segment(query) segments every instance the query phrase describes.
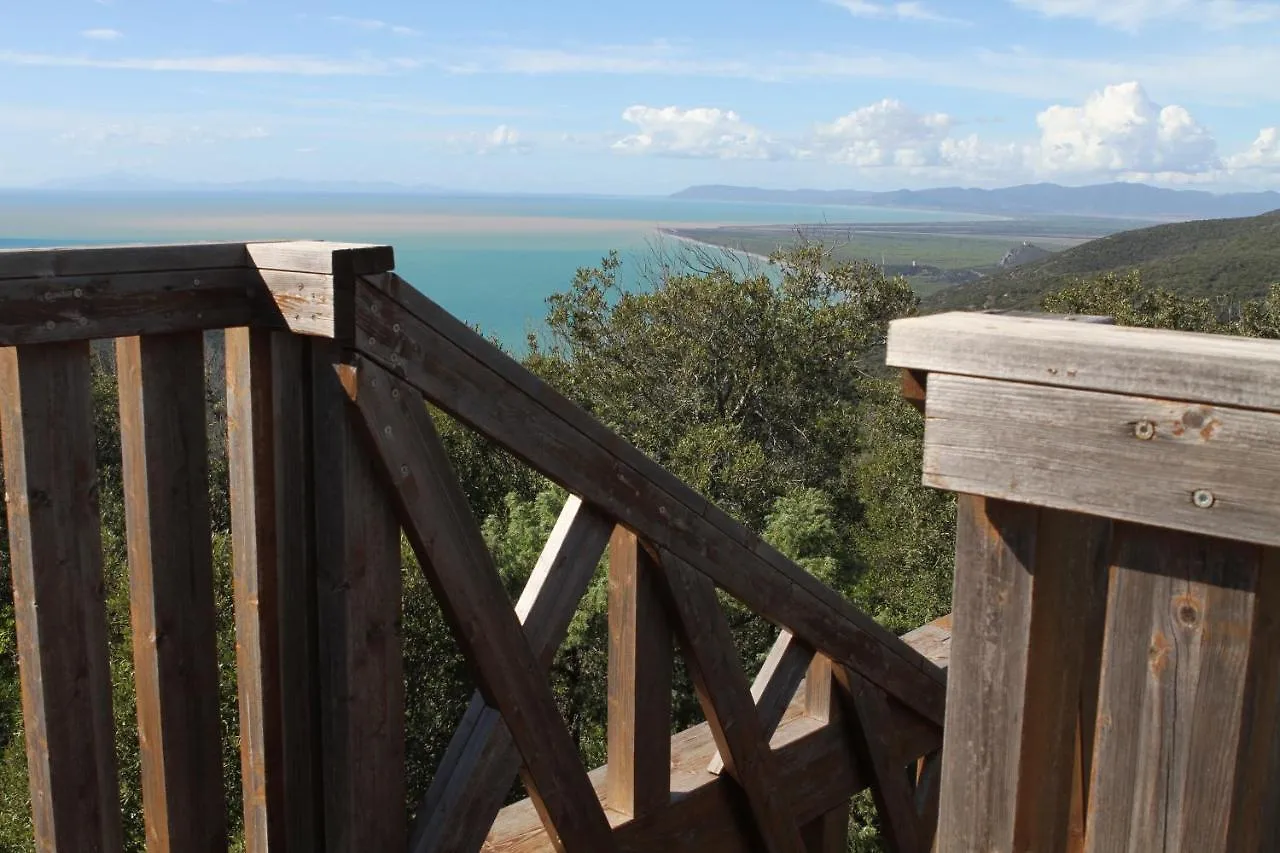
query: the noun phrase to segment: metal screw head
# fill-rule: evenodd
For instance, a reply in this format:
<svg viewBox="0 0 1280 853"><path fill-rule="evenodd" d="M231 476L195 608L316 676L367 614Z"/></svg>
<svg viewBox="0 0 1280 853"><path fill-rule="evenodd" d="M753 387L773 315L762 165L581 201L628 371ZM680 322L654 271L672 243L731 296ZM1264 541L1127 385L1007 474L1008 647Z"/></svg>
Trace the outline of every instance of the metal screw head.
<svg viewBox="0 0 1280 853"><path fill-rule="evenodd" d="M194 287L200 287L201 285L201 281L199 278L195 278L193 284Z"/></svg>
<svg viewBox="0 0 1280 853"><path fill-rule="evenodd" d="M1135 423L1133 428L1134 436L1140 440L1150 440L1154 438L1156 430L1154 424L1148 420L1140 420Z"/></svg>
<svg viewBox="0 0 1280 853"><path fill-rule="evenodd" d="M391 437L393 433L392 427L388 425L389 426L385 426L383 432L387 437Z"/></svg>
<svg viewBox="0 0 1280 853"><path fill-rule="evenodd" d="M398 400L400 396L400 392L399 389L393 388L391 391L391 396L393 400Z"/></svg>
<svg viewBox="0 0 1280 853"><path fill-rule="evenodd" d="M1195 506L1202 509L1206 509L1213 506L1216 499L1212 492L1206 489L1198 489L1193 492L1192 499Z"/></svg>
<svg viewBox="0 0 1280 853"><path fill-rule="evenodd" d="M47 330L52 330L55 326L54 320L47 320L44 325Z"/></svg>
<svg viewBox="0 0 1280 853"><path fill-rule="evenodd" d="M83 292L81 288L74 288L73 295L77 298L83 297Z"/></svg>
<svg viewBox="0 0 1280 853"><path fill-rule="evenodd" d="M400 472L402 477L408 477L410 472L408 465L402 465L400 468Z"/></svg>

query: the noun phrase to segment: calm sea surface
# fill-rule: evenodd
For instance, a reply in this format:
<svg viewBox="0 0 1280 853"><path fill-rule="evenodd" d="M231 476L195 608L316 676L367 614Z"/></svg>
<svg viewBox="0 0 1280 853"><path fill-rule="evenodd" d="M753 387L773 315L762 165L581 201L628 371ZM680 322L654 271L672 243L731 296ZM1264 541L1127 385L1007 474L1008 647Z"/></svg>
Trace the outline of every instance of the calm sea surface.
<svg viewBox="0 0 1280 853"><path fill-rule="evenodd" d="M307 238L393 244L399 274L463 320L476 323L514 349L522 349L526 332L541 327L547 295L566 288L578 267L597 265L610 250L618 250L624 259L624 273L650 251L659 227L698 224L797 224L823 222L894 223L973 219L978 217L933 212L854 207L702 202L664 198L572 197L477 197L244 194L127 194L0 191L0 248L123 242L173 242L236 239Z"/></svg>

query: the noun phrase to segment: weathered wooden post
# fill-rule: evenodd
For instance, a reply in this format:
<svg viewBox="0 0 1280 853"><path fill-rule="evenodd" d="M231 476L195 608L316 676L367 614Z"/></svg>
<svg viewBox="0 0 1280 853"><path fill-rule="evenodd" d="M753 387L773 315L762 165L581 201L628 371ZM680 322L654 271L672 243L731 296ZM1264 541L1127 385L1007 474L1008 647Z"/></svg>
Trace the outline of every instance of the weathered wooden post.
<svg viewBox="0 0 1280 853"><path fill-rule="evenodd" d="M889 333L888 364L912 371L911 386L925 391L924 483L960 493L952 643L943 752L938 851L1259 851L1280 849L1280 429L1280 342L979 314L945 314L896 322Z"/></svg>

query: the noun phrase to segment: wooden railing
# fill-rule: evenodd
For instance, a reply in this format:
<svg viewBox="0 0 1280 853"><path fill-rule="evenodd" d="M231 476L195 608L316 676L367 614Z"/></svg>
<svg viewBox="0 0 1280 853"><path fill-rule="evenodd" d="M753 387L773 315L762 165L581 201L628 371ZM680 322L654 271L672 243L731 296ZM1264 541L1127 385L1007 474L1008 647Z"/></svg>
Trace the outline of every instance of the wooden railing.
<svg viewBox="0 0 1280 853"><path fill-rule="evenodd" d="M924 483L959 493L954 611L955 635L948 690L937 850L946 853L982 851L1195 851L1199 853L1258 853L1280 849L1280 457L1280 342L984 314L945 314L894 322L889 335L888 362L913 372L906 386L925 406Z"/></svg>
<svg viewBox="0 0 1280 853"><path fill-rule="evenodd" d="M933 838L949 631L943 623L898 639L394 275L391 248L302 242L0 252L0 403L24 712L36 843L44 851L116 851L122 847L106 644L90 382L90 339L116 338L139 734L148 851L225 849L206 458L203 333L225 328L236 639L246 851L667 850L840 850L851 794L870 785L895 850L928 850ZM405 827L405 692L400 634L401 530L417 558L480 685L411 827ZM423 401L436 405L528 463L572 494L516 608L512 608ZM553 698L545 673L606 546L609 569L608 766L588 775ZM735 650L716 590L717 586L782 630L752 689ZM671 738L671 668L676 646L688 665L707 724ZM531 800L501 809L516 774L523 775Z"/></svg>

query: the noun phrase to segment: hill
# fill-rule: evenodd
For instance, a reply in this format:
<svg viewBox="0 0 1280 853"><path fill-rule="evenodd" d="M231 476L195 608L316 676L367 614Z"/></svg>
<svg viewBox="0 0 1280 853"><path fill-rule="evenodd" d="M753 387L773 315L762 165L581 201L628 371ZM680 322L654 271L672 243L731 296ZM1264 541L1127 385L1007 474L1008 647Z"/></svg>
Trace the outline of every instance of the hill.
<svg viewBox="0 0 1280 853"><path fill-rule="evenodd" d="M1280 207L1280 192L1263 192L1217 194L1196 190L1172 190L1135 183L1114 183L1077 187L1043 183L993 189L951 187L883 192L852 190L777 190L717 185L691 187L674 194L673 198L717 201L874 206L1004 215L1028 215L1041 214L1122 217L1162 220L1254 216Z"/></svg>
<svg viewBox="0 0 1280 853"><path fill-rule="evenodd" d="M1039 260L1002 271L982 279L936 292L924 300L924 311L991 307L1028 308L1037 306L1042 295L1078 278L1139 269L1146 284L1186 295L1218 296L1239 300L1263 296L1271 284L1280 281L1280 209L1264 215L1245 218L1193 221L1127 231L1097 239Z"/></svg>

